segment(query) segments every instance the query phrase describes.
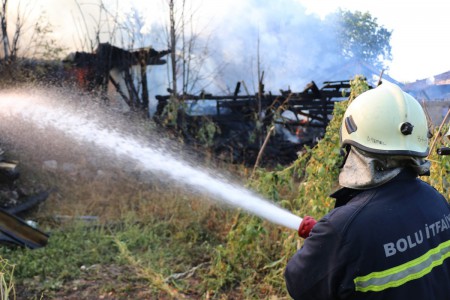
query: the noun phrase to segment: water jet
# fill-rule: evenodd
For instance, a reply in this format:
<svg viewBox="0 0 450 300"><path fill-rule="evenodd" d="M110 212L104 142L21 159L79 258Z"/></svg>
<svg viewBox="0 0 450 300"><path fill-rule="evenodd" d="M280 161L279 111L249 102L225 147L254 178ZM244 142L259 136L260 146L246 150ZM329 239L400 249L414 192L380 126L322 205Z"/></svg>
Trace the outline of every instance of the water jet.
<svg viewBox="0 0 450 300"><path fill-rule="evenodd" d="M130 134L112 126L106 126L91 116L87 117L82 111L72 109L70 105L66 105L61 100L53 99L51 93L42 94L34 92L33 95L22 92L11 92L5 91L0 94L0 117L4 120L31 122L37 127L43 130L49 126L63 132L79 143L88 143L101 150L105 150L113 154L118 158L132 160L141 165L148 171L165 175L172 180L187 186L201 193L206 193L214 200L239 208L276 224L298 231L301 236L306 237L314 224L308 216L303 223L303 219L259 196L255 193L245 188L217 176L213 176L208 171L192 165L153 143L144 142Z"/></svg>

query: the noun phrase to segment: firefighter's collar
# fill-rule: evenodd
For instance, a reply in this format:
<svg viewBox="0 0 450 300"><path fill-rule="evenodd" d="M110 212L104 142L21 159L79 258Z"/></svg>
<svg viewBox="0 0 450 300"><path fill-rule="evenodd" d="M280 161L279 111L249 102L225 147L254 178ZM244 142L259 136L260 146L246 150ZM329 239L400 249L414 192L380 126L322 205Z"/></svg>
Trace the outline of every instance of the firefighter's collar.
<svg viewBox="0 0 450 300"><path fill-rule="evenodd" d="M342 187L331 194L330 197L335 199L335 208L345 205L352 199L356 196L363 192L372 189L364 189L366 190L358 189L354 189L346 187ZM388 182L393 182L403 180L410 180L416 178L417 176L414 169L409 168L403 168L401 172L394 178Z"/></svg>

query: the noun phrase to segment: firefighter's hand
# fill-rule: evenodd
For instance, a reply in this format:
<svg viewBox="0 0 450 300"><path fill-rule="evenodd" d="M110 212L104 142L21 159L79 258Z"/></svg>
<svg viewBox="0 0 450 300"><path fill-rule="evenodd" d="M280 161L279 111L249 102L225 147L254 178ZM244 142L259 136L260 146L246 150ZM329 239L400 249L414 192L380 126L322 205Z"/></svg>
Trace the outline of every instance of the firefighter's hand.
<svg viewBox="0 0 450 300"><path fill-rule="evenodd" d="M299 227L298 232L299 236L306 239L309 236L310 232L314 226L317 222L315 219L309 216L305 216L302 221Z"/></svg>

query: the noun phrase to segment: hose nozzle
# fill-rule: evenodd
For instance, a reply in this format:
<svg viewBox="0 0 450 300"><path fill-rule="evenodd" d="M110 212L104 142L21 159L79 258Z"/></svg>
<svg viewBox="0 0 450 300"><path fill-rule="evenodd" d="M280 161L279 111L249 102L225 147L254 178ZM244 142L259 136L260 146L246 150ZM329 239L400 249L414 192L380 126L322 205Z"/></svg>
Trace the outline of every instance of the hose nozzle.
<svg viewBox="0 0 450 300"><path fill-rule="evenodd" d="M310 232L314 226L317 222L315 219L309 216L305 216L300 224L298 231L299 236L306 239L309 236Z"/></svg>
<svg viewBox="0 0 450 300"><path fill-rule="evenodd" d="M438 148L436 152L437 152L437 154L442 156L446 155L450 155L450 148L448 147L440 147L442 148Z"/></svg>

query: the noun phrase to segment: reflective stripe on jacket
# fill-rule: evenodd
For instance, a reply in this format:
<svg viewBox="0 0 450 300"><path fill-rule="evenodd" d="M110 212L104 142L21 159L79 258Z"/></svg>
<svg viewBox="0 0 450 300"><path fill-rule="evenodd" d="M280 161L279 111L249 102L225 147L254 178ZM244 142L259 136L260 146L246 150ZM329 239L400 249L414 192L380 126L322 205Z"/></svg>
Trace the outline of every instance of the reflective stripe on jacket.
<svg viewBox="0 0 450 300"><path fill-rule="evenodd" d="M417 178L412 172L405 170L389 182L379 187L362 191L343 189L333 195L336 199L336 208L317 223L301 249L290 259L285 272L286 285L291 297L298 299L450 299L450 221L450 207L446 200L434 188Z"/></svg>

